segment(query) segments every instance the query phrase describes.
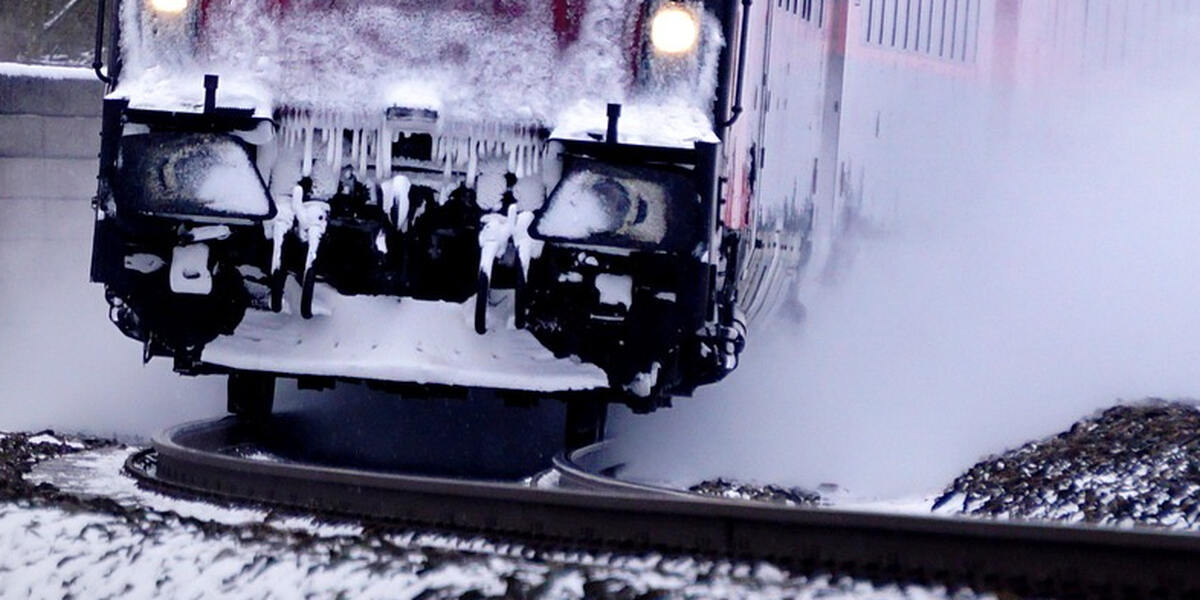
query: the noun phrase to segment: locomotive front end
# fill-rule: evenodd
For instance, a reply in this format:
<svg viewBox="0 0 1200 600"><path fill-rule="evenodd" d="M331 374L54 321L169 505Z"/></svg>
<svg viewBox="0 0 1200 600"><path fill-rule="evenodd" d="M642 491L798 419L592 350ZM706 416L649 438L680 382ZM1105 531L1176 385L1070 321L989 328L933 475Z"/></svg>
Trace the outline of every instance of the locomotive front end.
<svg viewBox="0 0 1200 600"><path fill-rule="evenodd" d="M169 356L181 373L233 373L551 392L608 390L627 400L666 398L719 378L735 365L741 330L728 325L716 278L722 259L717 212L718 140L713 108L723 44L719 12L701 2L669 0L369 0L126 0L118 9L120 59L110 67L113 86L106 99L92 279L105 284L112 319L125 334L144 343L145 357Z"/></svg>

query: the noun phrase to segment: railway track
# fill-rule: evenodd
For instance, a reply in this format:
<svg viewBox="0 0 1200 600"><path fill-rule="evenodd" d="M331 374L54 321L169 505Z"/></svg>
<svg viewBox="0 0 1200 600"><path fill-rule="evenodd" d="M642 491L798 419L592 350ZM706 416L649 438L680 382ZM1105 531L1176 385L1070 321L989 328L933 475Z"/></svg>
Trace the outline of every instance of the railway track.
<svg viewBox="0 0 1200 600"><path fill-rule="evenodd" d="M886 515L788 507L699 497L672 490L621 482L594 471L595 457L587 451L554 462L559 488L545 489L517 483L470 481L390 474L245 458L230 450L254 443L254 428L227 419L178 426L155 437L153 448L131 457L126 468L142 482L157 489L269 504L376 521L506 537L534 545L568 546L581 549L650 551L739 559L764 559L805 572L825 572L874 580L965 586L981 591L1066 598L1200 598L1200 535L1153 531Z"/></svg>

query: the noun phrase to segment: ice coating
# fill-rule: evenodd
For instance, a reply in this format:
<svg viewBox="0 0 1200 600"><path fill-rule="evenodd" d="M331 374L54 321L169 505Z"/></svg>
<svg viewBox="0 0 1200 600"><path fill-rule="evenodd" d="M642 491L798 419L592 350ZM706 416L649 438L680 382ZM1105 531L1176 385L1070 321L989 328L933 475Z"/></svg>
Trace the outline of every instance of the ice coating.
<svg viewBox="0 0 1200 600"><path fill-rule="evenodd" d="M579 40L563 49L554 33L548 1L532 0L505 3L505 8L477 7L471 2L336 2L300 0L280 8L265 0L243 2L219 1L209 3L202 16L192 16L200 33L195 40L189 39L187 23L178 24L140 10L137 2L125 2L126 31L135 26L142 33L126 39L127 72L130 85L147 77L161 80L163 72L177 75L213 71L225 77L244 77L262 83L279 105L371 112L393 105L435 108L456 120L549 121L566 99L586 94L622 101L630 84L630 39L634 24L632 4L622 0L593 1L581 22Z"/></svg>
<svg viewBox="0 0 1200 600"><path fill-rule="evenodd" d="M227 144L214 146L211 151L216 155L210 168L204 171L202 180L197 187L196 199L212 211L238 214L266 214L270 208L262 206L262 185L253 168L248 168L248 160L244 151L233 145Z"/></svg>
<svg viewBox="0 0 1200 600"><path fill-rule="evenodd" d="M660 244L667 235L669 190L658 182L617 174L600 173L589 170L579 170L567 176L557 189L555 195L538 225L538 234L552 238L584 239L597 234L618 235L641 243Z"/></svg>
<svg viewBox="0 0 1200 600"><path fill-rule="evenodd" d="M599 294L600 303L612 306L623 306L628 310L632 305L632 293L633 285L632 278L627 275L618 275L606 273L596 275L595 286Z"/></svg>

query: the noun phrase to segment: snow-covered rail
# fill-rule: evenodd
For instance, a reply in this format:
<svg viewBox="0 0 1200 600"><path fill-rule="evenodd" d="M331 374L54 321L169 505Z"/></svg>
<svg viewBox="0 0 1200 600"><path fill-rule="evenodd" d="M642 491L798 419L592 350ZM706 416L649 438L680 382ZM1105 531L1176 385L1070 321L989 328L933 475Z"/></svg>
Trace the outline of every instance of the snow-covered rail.
<svg viewBox="0 0 1200 600"><path fill-rule="evenodd" d="M254 442L255 428L230 419L178 426L156 437L153 450L133 456L127 466L144 484L167 490L272 504L390 523L485 533L535 544L598 549L630 549L744 559L770 559L803 572L829 572L886 581L925 582L999 592L1056 597L1196 598L1200 592L1200 535L1178 533L872 514L773 506L747 502L653 493L625 486L603 490L541 489L520 484L395 475L294 463L253 460L222 451ZM603 475L591 475L592 483L603 482Z"/></svg>

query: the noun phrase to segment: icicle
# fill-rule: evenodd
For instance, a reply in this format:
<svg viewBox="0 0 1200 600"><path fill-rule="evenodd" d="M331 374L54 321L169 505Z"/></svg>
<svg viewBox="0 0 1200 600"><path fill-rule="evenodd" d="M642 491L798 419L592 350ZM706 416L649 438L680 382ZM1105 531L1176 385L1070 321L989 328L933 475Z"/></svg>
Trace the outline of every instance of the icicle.
<svg viewBox="0 0 1200 600"><path fill-rule="evenodd" d="M306 177L311 177L313 156L313 138L315 134L314 128L310 125L304 129L304 146L302 170L302 175Z"/></svg>
<svg viewBox="0 0 1200 600"><path fill-rule="evenodd" d="M331 136L329 129L325 129L323 138L326 145L326 161L330 167L336 166L335 163L336 139Z"/></svg>
<svg viewBox="0 0 1200 600"><path fill-rule="evenodd" d="M360 179L365 180L367 174L367 170L369 153L369 133L365 130L359 130L360 136L360 147L358 151L359 160L358 161L358 173Z"/></svg>
<svg viewBox="0 0 1200 600"><path fill-rule="evenodd" d="M391 154L391 148L388 140L393 140L393 132L389 130L388 124L385 117L382 121L378 131L376 154L376 178L381 181L391 177L391 166L390 162Z"/></svg>
<svg viewBox="0 0 1200 600"><path fill-rule="evenodd" d="M442 184L437 201L439 205L444 205L448 199L451 187L450 182L452 172L451 157L447 154L444 160Z"/></svg>
<svg viewBox="0 0 1200 600"><path fill-rule="evenodd" d="M346 153L345 148L345 129L339 124L337 131L338 133L336 137L336 152L337 162L334 167L340 170L340 168L344 162Z"/></svg>
<svg viewBox="0 0 1200 600"><path fill-rule="evenodd" d="M515 149L509 149L507 153L507 168L508 172L515 172L516 168L516 156Z"/></svg>
<svg viewBox="0 0 1200 600"><path fill-rule="evenodd" d="M467 187L474 188L477 175L478 165L478 151L481 143L476 140L472 140L469 147L469 155L466 180Z"/></svg>

